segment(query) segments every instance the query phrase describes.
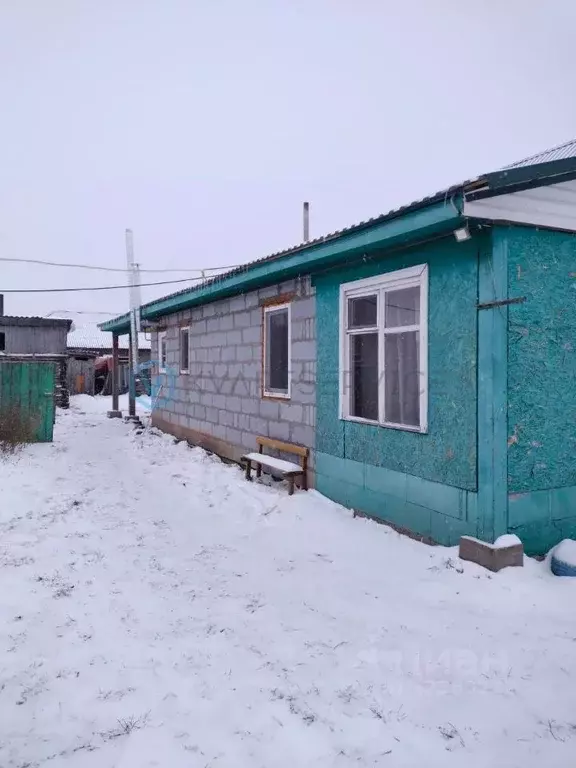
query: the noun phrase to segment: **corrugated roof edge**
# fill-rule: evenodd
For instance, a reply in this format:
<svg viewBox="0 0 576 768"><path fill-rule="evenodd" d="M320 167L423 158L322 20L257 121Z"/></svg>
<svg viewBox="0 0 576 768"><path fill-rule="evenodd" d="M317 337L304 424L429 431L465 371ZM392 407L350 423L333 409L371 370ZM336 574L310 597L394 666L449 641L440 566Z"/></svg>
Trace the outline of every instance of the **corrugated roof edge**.
<svg viewBox="0 0 576 768"><path fill-rule="evenodd" d="M32 327L66 327L68 330L71 326L73 321L69 319L18 316L0 315L0 326L7 326Z"/></svg>
<svg viewBox="0 0 576 768"><path fill-rule="evenodd" d="M285 258L305 250L311 250L342 237L354 234L434 204L454 198L457 194L466 194L482 188L489 191L492 186L502 189L505 185L512 184L516 176L526 179L529 174L525 166L517 165L470 179L388 212L323 236L274 253L218 275L202 283L167 295L142 305L141 309L144 313L154 314L154 307L178 297L186 295L192 297L198 292L225 279L248 271L264 263ZM129 315L125 314L98 325L102 331L111 331L127 325ZM542 168L546 166L560 168L565 162L572 166L576 160L560 159L541 164ZM532 165L534 178L538 178L538 164ZM172 312L168 310L158 312L158 317ZM207 296L206 303L215 300Z"/></svg>
<svg viewBox="0 0 576 768"><path fill-rule="evenodd" d="M157 304L173 298L187 294L191 295L200 290L223 279L243 272L263 263L283 258L301 251L314 248L347 235L361 231L416 210L450 198L457 193L462 191L464 187L480 181L479 177L448 188L380 215L314 239L265 256L218 275L194 286L167 295L142 305L141 310L150 310ZM127 313L98 325L101 330L111 330L116 325L126 320L130 316Z"/></svg>

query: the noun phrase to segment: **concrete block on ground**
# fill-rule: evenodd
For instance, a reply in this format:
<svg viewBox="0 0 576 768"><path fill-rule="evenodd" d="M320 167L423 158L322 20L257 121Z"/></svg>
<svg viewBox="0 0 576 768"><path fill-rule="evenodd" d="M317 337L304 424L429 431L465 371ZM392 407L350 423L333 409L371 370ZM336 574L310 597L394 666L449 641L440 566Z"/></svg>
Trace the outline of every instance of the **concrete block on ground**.
<svg viewBox="0 0 576 768"><path fill-rule="evenodd" d="M496 572L506 567L514 567L523 566L523 560L524 556L522 543L518 541L509 545L499 546L498 542L491 544L469 536L460 537L459 556L461 559L477 563L491 571Z"/></svg>

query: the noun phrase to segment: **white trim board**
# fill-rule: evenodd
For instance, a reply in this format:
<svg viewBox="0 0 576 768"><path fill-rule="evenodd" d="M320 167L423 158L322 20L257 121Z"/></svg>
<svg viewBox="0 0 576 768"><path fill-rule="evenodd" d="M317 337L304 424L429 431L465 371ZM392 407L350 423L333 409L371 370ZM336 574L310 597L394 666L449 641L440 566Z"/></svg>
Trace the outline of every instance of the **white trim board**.
<svg viewBox="0 0 576 768"><path fill-rule="evenodd" d="M556 184L538 187L478 200L465 201L463 214L467 217L519 223L542 226L576 232L576 180Z"/></svg>

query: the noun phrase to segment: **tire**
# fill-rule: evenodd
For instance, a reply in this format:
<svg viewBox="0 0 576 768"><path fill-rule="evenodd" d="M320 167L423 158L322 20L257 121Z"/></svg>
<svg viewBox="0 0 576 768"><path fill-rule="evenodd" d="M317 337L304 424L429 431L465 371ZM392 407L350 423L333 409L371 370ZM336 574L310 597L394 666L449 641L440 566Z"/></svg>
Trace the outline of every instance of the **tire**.
<svg viewBox="0 0 576 768"><path fill-rule="evenodd" d="M553 574L557 576L572 577L576 577L576 566L569 564L558 558L553 554L551 558L551 569Z"/></svg>

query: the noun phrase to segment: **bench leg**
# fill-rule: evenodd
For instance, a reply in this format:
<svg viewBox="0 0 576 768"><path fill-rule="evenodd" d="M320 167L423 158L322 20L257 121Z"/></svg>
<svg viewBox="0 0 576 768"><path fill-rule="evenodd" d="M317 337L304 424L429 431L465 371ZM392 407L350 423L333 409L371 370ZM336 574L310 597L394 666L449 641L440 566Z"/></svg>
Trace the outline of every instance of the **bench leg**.
<svg viewBox="0 0 576 768"><path fill-rule="evenodd" d="M245 474L247 482L252 480L251 476L251 472L252 464L250 460L246 460L246 465Z"/></svg>
<svg viewBox="0 0 576 768"><path fill-rule="evenodd" d="M292 474L288 479L289 485L289 494L291 497L294 493L294 482L295 478Z"/></svg>
<svg viewBox="0 0 576 768"><path fill-rule="evenodd" d="M256 470L256 474L257 478L260 478L262 473L262 466L259 464L257 464Z"/></svg>

